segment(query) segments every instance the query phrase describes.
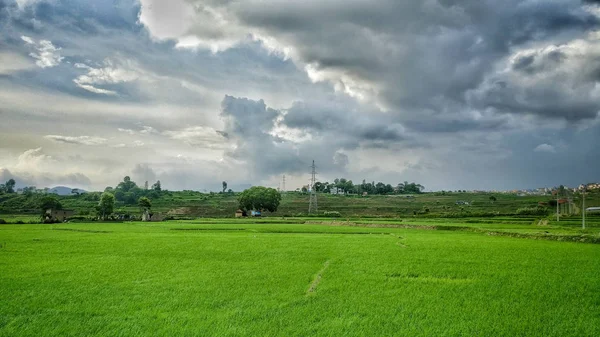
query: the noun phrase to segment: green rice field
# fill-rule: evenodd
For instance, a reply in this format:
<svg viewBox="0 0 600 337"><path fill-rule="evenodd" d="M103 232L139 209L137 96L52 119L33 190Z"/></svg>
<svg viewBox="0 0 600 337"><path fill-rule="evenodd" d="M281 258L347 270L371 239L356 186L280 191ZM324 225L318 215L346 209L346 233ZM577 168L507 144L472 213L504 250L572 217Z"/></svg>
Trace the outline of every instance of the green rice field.
<svg viewBox="0 0 600 337"><path fill-rule="evenodd" d="M528 220L495 224L436 221L413 224L373 219L366 222L278 220L259 221L223 219L153 223L88 223L41 225L0 225L0 336L600 336L600 244L545 240L544 235L590 237L600 236L598 226L584 231L551 223L541 227ZM526 234L532 237L513 237L499 234Z"/></svg>

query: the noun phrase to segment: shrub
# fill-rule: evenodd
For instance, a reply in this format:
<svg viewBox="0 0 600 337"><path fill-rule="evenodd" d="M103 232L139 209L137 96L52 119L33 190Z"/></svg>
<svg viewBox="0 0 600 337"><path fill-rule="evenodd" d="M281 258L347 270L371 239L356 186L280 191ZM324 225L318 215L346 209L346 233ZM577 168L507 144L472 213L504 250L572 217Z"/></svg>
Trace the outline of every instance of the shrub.
<svg viewBox="0 0 600 337"><path fill-rule="evenodd" d="M525 207L517 209L516 214L519 215L548 215L548 208L538 206L536 207Z"/></svg>
<svg viewBox="0 0 600 337"><path fill-rule="evenodd" d="M4 219L0 219L0 224L6 224L7 223Z"/></svg>
<svg viewBox="0 0 600 337"><path fill-rule="evenodd" d="M323 214L324 216L329 217L341 217L341 216L340 212L336 211L325 211Z"/></svg>
<svg viewBox="0 0 600 337"><path fill-rule="evenodd" d="M19 220L14 223L18 224L26 224L21 220Z"/></svg>

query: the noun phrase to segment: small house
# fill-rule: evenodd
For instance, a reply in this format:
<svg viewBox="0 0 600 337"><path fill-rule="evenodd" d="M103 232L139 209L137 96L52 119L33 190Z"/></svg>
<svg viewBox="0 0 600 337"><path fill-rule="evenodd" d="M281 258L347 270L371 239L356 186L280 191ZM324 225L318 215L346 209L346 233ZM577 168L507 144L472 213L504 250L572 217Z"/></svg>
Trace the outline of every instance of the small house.
<svg viewBox="0 0 600 337"><path fill-rule="evenodd" d="M150 214L150 220L148 221L155 222L159 222L164 221L165 217L163 214L159 213L154 213Z"/></svg>
<svg viewBox="0 0 600 337"><path fill-rule="evenodd" d="M600 207L588 207L587 209L586 207L586 212L595 213L599 213L600 211Z"/></svg>
<svg viewBox="0 0 600 337"><path fill-rule="evenodd" d="M56 221L61 222L63 222L70 217L74 216L74 211L72 210L62 210L48 209L45 214L44 219L45 220L50 220L54 222Z"/></svg>
<svg viewBox="0 0 600 337"><path fill-rule="evenodd" d="M235 212L235 217L238 218L243 217L248 215L243 211L244 210L239 209Z"/></svg>
<svg viewBox="0 0 600 337"><path fill-rule="evenodd" d="M335 187L331 187L333 188L330 188L330 194L335 195L343 194L343 190L339 188Z"/></svg>

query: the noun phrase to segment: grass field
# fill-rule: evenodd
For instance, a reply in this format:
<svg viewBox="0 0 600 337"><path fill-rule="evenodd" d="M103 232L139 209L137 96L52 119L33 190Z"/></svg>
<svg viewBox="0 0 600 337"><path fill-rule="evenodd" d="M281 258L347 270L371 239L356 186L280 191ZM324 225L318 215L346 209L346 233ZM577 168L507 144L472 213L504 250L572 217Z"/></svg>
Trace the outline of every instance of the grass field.
<svg viewBox="0 0 600 337"><path fill-rule="evenodd" d="M185 222L103 224L0 225L0 336L459 336L599 336L600 330L600 245L494 236L483 232L435 230L359 225L354 226L309 224L270 220L259 223L248 221L205 220ZM482 228L483 224L462 224L467 227ZM371 222L391 225L388 219ZM505 231L519 225L504 224ZM591 235L598 235L596 226Z"/></svg>

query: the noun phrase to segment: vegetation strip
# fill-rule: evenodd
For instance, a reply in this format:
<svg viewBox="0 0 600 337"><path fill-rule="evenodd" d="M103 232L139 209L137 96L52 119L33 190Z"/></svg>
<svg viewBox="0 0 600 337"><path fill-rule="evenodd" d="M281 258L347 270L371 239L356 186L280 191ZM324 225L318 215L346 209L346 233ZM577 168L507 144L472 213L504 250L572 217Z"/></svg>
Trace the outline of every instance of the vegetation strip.
<svg viewBox="0 0 600 337"><path fill-rule="evenodd" d="M495 236L505 236L509 237L542 240L561 241L600 244L600 237L585 235L572 235L523 233L507 232L503 232L471 227L461 226L433 225L387 224L372 224L349 222L334 222L306 222L313 224L319 224L329 226L343 226L354 227L377 228L400 228L405 229L428 230L453 231L463 231L479 233Z"/></svg>
<svg viewBox="0 0 600 337"><path fill-rule="evenodd" d="M328 267L331 261L327 260L317 274L314 279L311 283L309 288L307 291L307 295L309 295L317 291L316 290L316 289L319 284L322 277L322 275Z"/></svg>
<svg viewBox="0 0 600 337"><path fill-rule="evenodd" d="M373 235L392 235L392 233L380 232L324 232L320 231L284 230L266 230L246 228L170 228L170 230L181 231L218 231L222 232L233 231L249 231L254 233L269 234L308 234L331 235Z"/></svg>
<svg viewBox="0 0 600 337"><path fill-rule="evenodd" d="M415 280L427 282L441 282L456 283L460 283L473 282L474 280L467 278L462 278L451 276L440 276L422 275L414 273L392 273L392 274L385 275L389 278L394 279Z"/></svg>
<svg viewBox="0 0 600 337"><path fill-rule="evenodd" d="M523 234L519 233L507 232L489 231L485 230L481 231L491 236L501 236L519 238L523 238L540 240L561 241L596 244L600 244L600 237L595 237L583 235L567 235L545 234L542 235L538 234Z"/></svg>
<svg viewBox="0 0 600 337"><path fill-rule="evenodd" d="M91 230L81 229L63 228L52 228L52 230L68 231L77 232L96 233L112 233L112 231Z"/></svg>
<svg viewBox="0 0 600 337"><path fill-rule="evenodd" d="M244 231L248 229L244 228L170 228L170 230L183 231Z"/></svg>

